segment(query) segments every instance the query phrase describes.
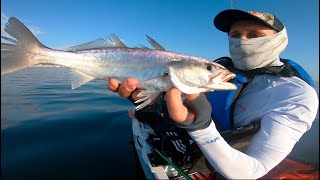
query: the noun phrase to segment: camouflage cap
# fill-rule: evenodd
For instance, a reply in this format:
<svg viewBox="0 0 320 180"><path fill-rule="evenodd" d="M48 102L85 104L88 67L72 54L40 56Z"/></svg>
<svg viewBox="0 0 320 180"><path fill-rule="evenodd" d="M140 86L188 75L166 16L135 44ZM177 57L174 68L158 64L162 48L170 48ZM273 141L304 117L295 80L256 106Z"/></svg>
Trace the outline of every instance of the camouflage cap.
<svg viewBox="0 0 320 180"><path fill-rule="evenodd" d="M225 10L219 13L214 19L214 24L216 28L224 32L229 32L231 25L235 22L241 20L251 20L263 25L264 25L275 30L279 32L285 27L282 23L275 15L267 13L261 12L256 12L250 11L246 12L241 10L231 9L228 10Z"/></svg>

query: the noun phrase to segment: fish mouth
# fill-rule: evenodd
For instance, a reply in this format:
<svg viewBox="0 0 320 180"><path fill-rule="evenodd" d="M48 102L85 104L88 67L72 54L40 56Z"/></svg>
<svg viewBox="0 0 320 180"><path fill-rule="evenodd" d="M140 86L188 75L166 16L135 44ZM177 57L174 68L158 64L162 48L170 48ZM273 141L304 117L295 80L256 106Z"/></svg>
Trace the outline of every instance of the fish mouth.
<svg viewBox="0 0 320 180"><path fill-rule="evenodd" d="M234 79L234 78L236 75L232 73L230 74L228 74L223 80L223 82L227 82L232 79Z"/></svg>
<svg viewBox="0 0 320 180"><path fill-rule="evenodd" d="M236 75L232 73L230 73L224 74L220 73L209 77L210 79L209 83L202 87L209 89L211 89L211 91L218 90L232 90L237 89L236 85L230 82L228 82L229 80L234 79Z"/></svg>

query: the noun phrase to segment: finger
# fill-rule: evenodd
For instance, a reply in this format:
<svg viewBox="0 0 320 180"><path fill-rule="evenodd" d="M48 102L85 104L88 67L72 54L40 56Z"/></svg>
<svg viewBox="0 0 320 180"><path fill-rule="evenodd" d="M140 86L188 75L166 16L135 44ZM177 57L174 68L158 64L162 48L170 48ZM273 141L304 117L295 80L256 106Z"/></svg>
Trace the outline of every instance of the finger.
<svg viewBox="0 0 320 180"><path fill-rule="evenodd" d="M137 87L138 89L139 84L137 79L131 78L129 78L123 82L120 86L118 92L121 97L125 97L126 99Z"/></svg>
<svg viewBox="0 0 320 180"><path fill-rule="evenodd" d="M188 110L187 109L184 105L181 97L182 93L178 89L174 88L171 88L166 94L165 99L167 103L167 107L169 115L173 121L178 122L178 123L181 122L185 121L188 114Z"/></svg>
<svg viewBox="0 0 320 180"><path fill-rule="evenodd" d="M115 92L119 92L118 91L120 85L120 81L116 79L112 79L114 78L110 79L108 83L108 87L111 91Z"/></svg>
<svg viewBox="0 0 320 180"><path fill-rule="evenodd" d="M182 93L181 91L176 88L170 88L168 92L167 91L167 96L170 97L170 96L181 97Z"/></svg>

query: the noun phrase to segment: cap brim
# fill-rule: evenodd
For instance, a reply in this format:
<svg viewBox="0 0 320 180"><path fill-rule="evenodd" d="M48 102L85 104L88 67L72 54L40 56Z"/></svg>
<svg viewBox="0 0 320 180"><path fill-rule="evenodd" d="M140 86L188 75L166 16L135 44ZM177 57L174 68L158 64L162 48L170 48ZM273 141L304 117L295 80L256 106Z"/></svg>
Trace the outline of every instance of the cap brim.
<svg viewBox="0 0 320 180"><path fill-rule="evenodd" d="M251 20L260 24L264 25L277 31L278 31L277 29L268 23L261 19L244 11L233 9L229 10L226 10L219 13L214 19L214 23L215 27L221 31L225 32L229 32L231 25L235 22L241 20Z"/></svg>

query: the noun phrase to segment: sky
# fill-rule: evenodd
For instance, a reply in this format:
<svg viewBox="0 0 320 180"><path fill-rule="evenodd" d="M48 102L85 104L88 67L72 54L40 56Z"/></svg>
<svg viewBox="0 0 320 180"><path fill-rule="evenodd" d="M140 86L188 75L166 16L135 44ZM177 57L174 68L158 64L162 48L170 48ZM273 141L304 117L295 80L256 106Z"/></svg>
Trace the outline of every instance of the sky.
<svg viewBox="0 0 320 180"><path fill-rule="evenodd" d="M227 35L214 27L213 19L221 10L236 8L241 10L267 12L274 14L281 20L286 27L288 34L289 44L280 57L294 60L309 72L315 81L319 81L319 0L261 0L257 1L247 0L236 1L224 0L106 0L31 0L26 1L20 0L1 0L1 27L3 27L5 20L12 16L17 18L27 25L41 42L48 47L60 49L94 40L101 37L107 37L115 33L127 46L132 47L141 44L151 47L146 40L146 35L152 37L168 51L200 57L210 60L229 55Z"/></svg>

